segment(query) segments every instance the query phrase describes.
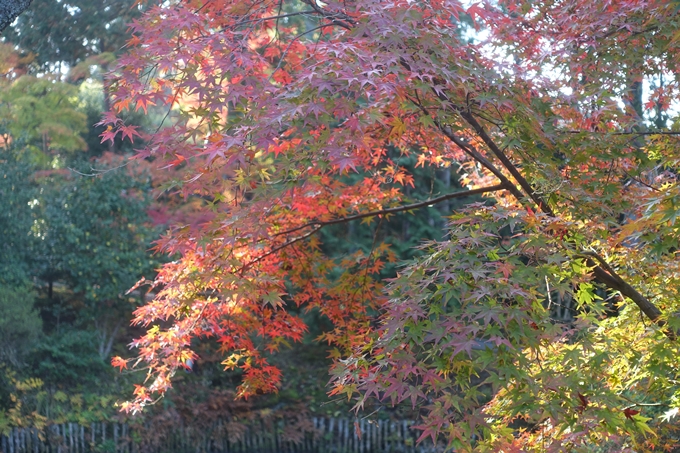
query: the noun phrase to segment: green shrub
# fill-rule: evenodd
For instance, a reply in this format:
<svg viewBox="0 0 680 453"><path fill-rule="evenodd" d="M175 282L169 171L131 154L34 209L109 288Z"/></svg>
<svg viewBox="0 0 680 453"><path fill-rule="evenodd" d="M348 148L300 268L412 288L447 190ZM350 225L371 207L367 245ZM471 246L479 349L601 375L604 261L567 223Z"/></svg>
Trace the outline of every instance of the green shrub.
<svg viewBox="0 0 680 453"><path fill-rule="evenodd" d="M50 335L38 344L31 355L31 369L33 374L42 378L48 386L55 386L59 388L71 388L79 386L97 385L104 374L108 372L110 367L100 358L97 349L97 341L96 334L88 331L72 330L60 330Z"/></svg>
<svg viewBox="0 0 680 453"><path fill-rule="evenodd" d="M18 368L23 362L31 348L39 337L42 331L42 321L34 306L35 294L27 288L0 287L0 362L8 364Z"/></svg>

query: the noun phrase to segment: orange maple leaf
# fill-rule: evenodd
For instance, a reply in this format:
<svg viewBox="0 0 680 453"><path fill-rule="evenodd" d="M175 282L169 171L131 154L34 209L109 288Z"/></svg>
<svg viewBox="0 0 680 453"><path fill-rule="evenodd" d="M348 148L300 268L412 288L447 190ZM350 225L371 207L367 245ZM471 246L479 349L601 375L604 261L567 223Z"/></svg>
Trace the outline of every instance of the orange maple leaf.
<svg viewBox="0 0 680 453"><path fill-rule="evenodd" d="M127 360L124 359L118 356L114 356L111 361L111 365L114 367L119 367L120 371L127 368Z"/></svg>

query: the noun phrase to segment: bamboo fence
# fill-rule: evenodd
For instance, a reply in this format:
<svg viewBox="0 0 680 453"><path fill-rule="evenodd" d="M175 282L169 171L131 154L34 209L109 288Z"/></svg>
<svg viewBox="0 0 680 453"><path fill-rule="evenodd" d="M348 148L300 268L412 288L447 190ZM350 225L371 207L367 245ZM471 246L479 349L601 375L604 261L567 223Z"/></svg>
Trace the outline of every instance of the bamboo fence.
<svg viewBox="0 0 680 453"><path fill-rule="evenodd" d="M72 423L50 425L41 431L35 428L14 428L0 439L1 453L435 453L445 450L442 446L435 446L428 440L416 446L417 432L410 429L410 422L385 420L373 421L336 418L313 418L311 427L297 434L295 441L285 438L283 422L272 423L254 422L239 433L228 433L228 424L220 420L205 429L199 429L178 426L150 442L135 434L134 427L121 423L92 423L88 426Z"/></svg>

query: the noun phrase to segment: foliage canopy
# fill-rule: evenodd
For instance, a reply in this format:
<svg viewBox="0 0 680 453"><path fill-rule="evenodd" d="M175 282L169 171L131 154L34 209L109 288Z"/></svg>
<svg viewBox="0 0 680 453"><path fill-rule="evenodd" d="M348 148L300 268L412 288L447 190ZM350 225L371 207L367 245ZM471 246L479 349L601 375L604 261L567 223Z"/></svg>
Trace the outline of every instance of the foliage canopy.
<svg viewBox="0 0 680 453"><path fill-rule="evenodd" d="M276 389L281 375L266 357L289 340L299 340L307 328L289 307L316 308L334 324L320 339L334 346L333 393L355 398L360 409L367 398L421 405L423 436L444 437L452 448L480 451L585 449L604 439L620 446L655 439L643 409L661 407L667 422L680 408L677 330L679 305L677 113L679 36L677 5L661 0L559 1L502 1L466 6L455 0L259 1L195 0L155 6L134 24L130 52L120 60L104 139L140 135L116 116L127 109L144 110L157 104L172 109L172 124L156 133L137 158L153 158L173 174L173 186L186 196L208 200L202 220L175 227L160 241L159 248L179 258L163 267L154 282L156 298L136 311L134 322L149 328L134 344L150 376L124 408L135 412L169 389L172 375L196 359L191 342L204 336L218 339L226 368L243 368L242 397ZM448 239L425 246L425 254L401 268L396 279L383 286L378 274L395 256L377 236L371 249L333 258L323 254L318 231L354 220L373 222L449 200L482 194L494 197L495 202L474 202L452 214ZM393 149L425 168L459 166L464 192L433 193L430 200L415 203L405 195L414 178L396 158ZM555 323L550 308L567 294L578 302L579 314L573 323ZM470 18L485 37L480 42L464 39Z"/></svg>
<svg viewBox="0 0 680 453"><path fill-rule="evenodd" d="M66 64L71 67L93 56L108 52L118 52L127 40L127 23L138 17L141 9L140 3L132 0L102 0L95 2L87 0L70 0L66 1L32 0L31 5L17 19L16 23L2 34L5 40L31 52L35 57L35 63L42 69L48 71L56 65Z"/></svg>

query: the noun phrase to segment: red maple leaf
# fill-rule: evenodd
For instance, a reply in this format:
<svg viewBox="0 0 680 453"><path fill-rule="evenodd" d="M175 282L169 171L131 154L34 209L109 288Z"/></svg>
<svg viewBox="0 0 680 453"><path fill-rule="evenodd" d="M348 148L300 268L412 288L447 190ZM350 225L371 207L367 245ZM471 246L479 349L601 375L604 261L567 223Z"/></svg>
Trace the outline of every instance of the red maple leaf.
<svg viewBox="0 0 680 453"><path fill-rule="evenodd" d="M641 412L638 410L636 410L629 407L630 408L625 408L623 411L624 415L627 419L632 420L634 415L637 415Z"/></svg>

